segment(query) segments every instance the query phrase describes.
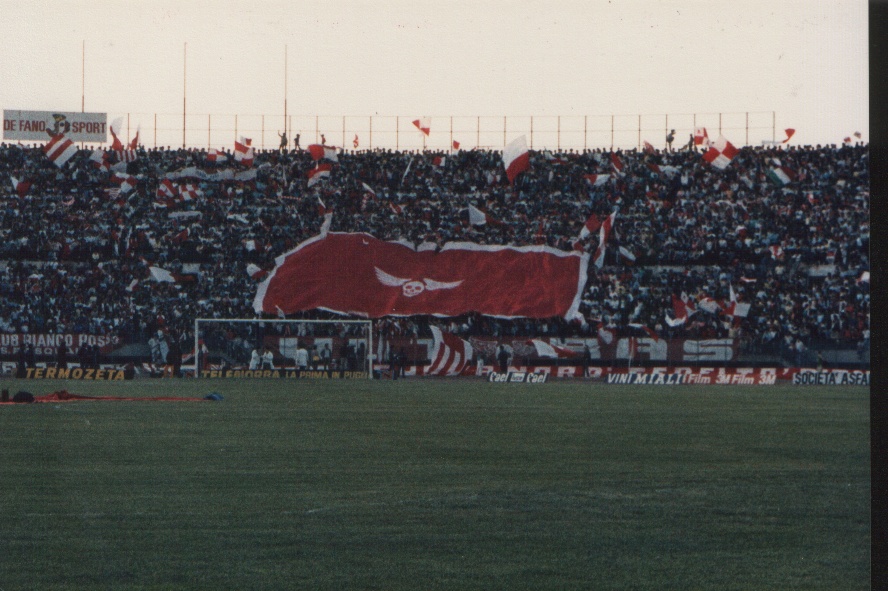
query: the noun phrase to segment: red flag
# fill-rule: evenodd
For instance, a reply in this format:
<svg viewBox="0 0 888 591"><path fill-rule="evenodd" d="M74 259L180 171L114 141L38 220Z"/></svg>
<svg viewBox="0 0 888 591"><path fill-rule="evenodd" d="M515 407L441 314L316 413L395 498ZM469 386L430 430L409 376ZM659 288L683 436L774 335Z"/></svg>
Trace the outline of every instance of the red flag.
<svg viewBox="0 0 888 591"><path fill-rule="evenodd" d="M696 127L694 133L694 145L709 145L709 140L707 131L705 127Z"/></svg>
<svg viewBox="0 0 888 591"><path fill-rule="evenodd" d="M452 143L452 149L455 150L459 150L460 146L460 142L453 140Z"/></svg>
<svg viewBox="0 0 888 591"><path fill-rule="evenodd" d="M594 255L593 260L597 268L601 268L603 266L606 248L606 244L612 229L618 211L613 211L602 223L599 229L599 243Z"/></svg>
<svg viewBox="0 0 888 591"><path fill-rule="evenodd" d="M357 134L356 134L353 140L353 145L355 149L358 148L359 144L359 139Z"/></svg>
<svg viewBox="0 0 888 591"><path fill-rule="evenodd" d="M529 156L525 136L520 136L505 147L503 153L503 161L510 184L513 183L518 174L529 169Z"/></svg>
<svg viewBox="0 0 888 591"><path fill-rule="evenodd" d="M21 181L14 177L10 177L14 189L20 198L24 198L26 196L29 189L31 185L31 182Z"/></svg>
<svg viewBox="0 0 888 591"><path fill-rule="evenodd" d="M113 122L109 127L109 129L113 139L112 144L110 149L113 151L119 151L125 149L122 143L116 135ZM117 121L115 119L115 124Z"/></svg>
<svg viewBox="0 0 888 591"><path fill-rule="evenodd" d="M567 348L554 345L538 339L532 339L527 343L534 346L536 353L538 357L553 358L575 358L580 356L580 353Z"/></svg>
<svg viewBox="0 0 888 591"><path fill-rule="evenodd" d="M423 118L415 120L411 123L427 137L430 133L430 118L424 116Z"/></svg>
<svg viewBox="0 0 888 591"><path fill-rule="evenodd" d="M652 144L651 145L647 140L643 141L643 151L647 153L653 153L655 150Z"/></svg>
<svg viewBox="0 0 888 591"><path fill-rule="evenodd" d="M795 129L790 128L784 129L787 136L785 140L784 139L782 143L787 143L795 133Z"/></svg>
<svg viewBox="0 0 888 591"><path fill-rule="evenodd" d="M593 186L603 186L612 176L608 174L586 174L583 178L589 182Z"/></svg>
<svg viewBox="0 0 888 591"><path fill-rule="evenodd" d="M546 246L521 247L464 243L447 243L438 251L429 250L417 251L403 245L379 240L367 234L328 233L305 241L292 251L278 258L278 265L256 295L254 307L257 312L274 313L278 306L288 314L299 311L319 309L368 317L423 315L456 316L472 312L499 317L549 318L559 316L571 319L576 316L584 283L588 255L562 251Z"/></svg>
<svg viewBox="0 0 888 591"><path fill-rule="evenodd" d="M431 364L423 371L427 375L445 375L449 376L460 375L471 360L473 355L473 347L466 341L449 333L443 333L438 327L430 326L433 336L433 345L430 355Z"/></svg>
<svg viewBox="0 0 888 591"><path fill-rule="evenodd" d="M227 161L227 155L223 152L219 150L215 149L209 149L207 155L207 159L209 162L220 163Z"/></svg>
<svg viewBox="0 0 888 591"><path fill-rule="evenodd" d="M435 156L432 162L433 166L438 167L444 166L446 163L446 157L440 156Z"/></svg>
<svg viewBox="0 0 888 591"><path fill-rule="evenodd" d="M313 160L318 161L324 159L334 162L338 162L338 157L336 152L336 148L318 144L313 144L308 146L308 150Z"/></svg>
<svg viewBox="0 0 888 591"><path fill-rule="evenodd" d="M730 143L724 136L720 135L716 141L710 145L710 147L703 155L704 160L719 169L725 169L740 151Z"/></svg>
<svg viewBox="0 0 888 591"><path fill-rule="evenodd" d="M128 146L130 150L136 150L138 147L139 135L140 129L137 129L137 132L135 136L129 144Z"/></svg>
<svg viewBox="0 0 888 591"><path fill-rule="evenodd" d="M601 227L602 221L598 216L598 215L594 213L588 217L579 235L579 239L583 239L595 232Z"/></svg>
<svg viewBox="0 0 888 591"><path fill-rule="evenodd" d="M612 166L616 173L622 173L624 168L624 164L616 153L612 153L610 157Z"/></svg>
<svg viewBox="0 0 888 591"><path fill-rule="evenodd" d="M647 335L656 341L659 341L660 337L654 330L647 326L642 324L636 323L629 323L628 326L639 329L643 330Z"/></svg>

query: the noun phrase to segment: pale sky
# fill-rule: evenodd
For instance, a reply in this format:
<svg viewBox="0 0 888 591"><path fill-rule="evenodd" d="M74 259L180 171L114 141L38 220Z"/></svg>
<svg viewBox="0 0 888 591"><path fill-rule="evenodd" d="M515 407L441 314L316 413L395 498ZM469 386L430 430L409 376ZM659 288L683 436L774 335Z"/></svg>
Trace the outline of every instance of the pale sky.
<svg viewBox="0 0 888 591"><path fill-rule="evenodd" d="M838 143L858 130L868 141L868 6L861 0L754 0L416 1L250 2L230 1L42 1L0 0L0 77L0 105L3 109L80 111L82 94L86 111L108 113L108 121L129 114L130 136L140 124L143 144L182 145L183 92L187 94L186 142L192 146L230 148L236 132L273 148L284 125L285 53L289 128L303 134L303 146L316 140L316 125L332 144L350 147L356 133L363 147L395 144L396 115L399 147L422 147L423 137L410 126L410 120L429 115L433 123L427 146L449 146L451 135L467 148L477 144L501 148L504 141L525 134L533 147L635 147L640 138L662 148L666 127L676 128L677 142L684 142L695 124L707 126L710 136L717 135L721 112L724 136L737 145L756 145L789 127L796 129L794 144Z"/></svg>

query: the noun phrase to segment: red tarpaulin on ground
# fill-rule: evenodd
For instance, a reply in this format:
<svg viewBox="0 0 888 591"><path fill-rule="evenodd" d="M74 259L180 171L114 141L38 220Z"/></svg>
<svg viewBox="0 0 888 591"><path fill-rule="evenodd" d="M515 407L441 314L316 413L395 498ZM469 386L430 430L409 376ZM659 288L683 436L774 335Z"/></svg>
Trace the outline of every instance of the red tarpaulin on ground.
<svg viewBox="0 0 888 591"><path fill-rule="evenodd" d="M574 251L566 252L546 246L513 247L462 242L445 244L440 251L417 251L403 244L382 241L368 234L328 233L305 241L292 251L277 258L276 268L260 286L254 301L255 311L273 314L319 309L373 318L388 316L432 315L450 317L474 312L490 316L539 318L560 317L571 319L576 315L585 281L588 255Z"/></svg>

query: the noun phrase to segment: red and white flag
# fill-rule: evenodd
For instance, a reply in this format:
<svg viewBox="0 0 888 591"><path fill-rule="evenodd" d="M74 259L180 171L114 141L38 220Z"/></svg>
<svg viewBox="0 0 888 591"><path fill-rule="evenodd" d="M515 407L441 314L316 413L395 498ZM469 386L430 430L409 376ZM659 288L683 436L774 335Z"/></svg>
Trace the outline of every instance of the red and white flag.
<svg viewBox="0 0 888 591"><path fill-rule="evenodd" d="M624 168L624 164L616 153L612 153L610 157L612 167L617 174L622 173Z"/></svg>
<svg viewBox="0 0 888 591"><path fill-rule="evenodd" d="M623 246L619 246L618 251L619 255L629 263L631 264L636 261L636 257L633 253Z"/></svg>
<svg viewBox="0 0 888 591"><path fill-rule="evenodd" d="M554 345L538 339L533 339L527 342L534 346L537 356L545 358L575 358L580 356L580 353L567 348Z"/></svg>
<svg viewBox="0 0 888 591"><path fill-rule="evenodd" d="M443 167L446 163L446 157L442 156L435 156L432 161L432 165L436 167Z"/></svg>
<svg viewBox="0 0 888 591"><path fill-rule="evenodd" d="M721 134L716 141L710 145L709 149L703 154L703 159L707 162L719 169L725 169L740 151L734 146Z"/></svg>
<svg viewBox="0 0 888 591"><path fill-rule="evenodd" d="M723 309L726 315L734 317L747 317L752 304L737 301L737 298L732 286L729 283L730 297L730 303Z"/></svg>
<svg viewBox="0 0 888 591"><path fill-rule="evenodd" d="M226 154L220 150L214 149L209 149L207 155L207 159L209 162L218 163L226 162L228 158Z"/></svg>
<svg viewBox="0 0 888 591"><path fill-rule="evenodd" d="M611 174L586 174L583 178L588 181L591 185L596 187L605 185L611 178Z"/></svg>
<svg viewBox="0 0 888 591"><path fill-rule="evenodd" d="M246 269L247 273L252 279L257 280L262 279L268 275L268 271L261 268L253 263L249 263Z"/></svg>
<svg viewBox="0 0 888 591"><path fill-rule="evenodd" d="M357 134L356 134L353 140L353 146L356 150L359 146L359 139Z"/></svg>
<svg viewBox="0 0 888 591"><path fill-rule="evenodd" d="M648 142L648 141L644 140L643 143L643 151L647 153L653 153L655 150L653 145Z"/></svg>
<svg viewBox="0 0 888 591"><path fill-rule="evenodd" d="M429 355L431 362L424 370L425 375L440 375L451 376L460 375L473 357L473 348L469 342L449 333L445 333L435 326L430 326L433 336L433 346Z"/></svg>
<svg viewBox="0 0 888 591"><path fill-rule="evenodd" d="M241 136L240 141L235 141L234 152L234 160L248 167L252 166L254 159L254 152L251 146L251 139L242 137Z"/></svg>
<svg viewBox="0 0 888 591"><path fill-rule="evenodd" d="M336 150L337 148L319 144L313 144L308 146L308 150L313 160L318 161L324 159L334 162L338 162L338 158Z"/></svg>
<svg viewBox="0 0 888 591"><path fill-rule="evenodd" d="M705 127L696 127L694 131L694 145L701 145L708 146L710 142L707 131Z"/></svg>
<svg viewBox="0 0 888 591"><path fill-rule="evenodd" d="M653 163L648 163L647 165L650 170L655 173L659 175L673 176L675 174L679 171L679 167L665 165L661 166Z"/></svg>
<svg viewBox="0 0 888 591"><path fill-rule="evenodd" d="M501 222L483 211L471 205L468 206L469 223L472 225L484 225L488 224L495 225L501 225Z"/></svg>
<svg viewBox="0 0 888 591"><path fill-rule="evenodd" d="M615 333L613 330L609 329L603 324L599 322L598 329L598 338L604 343L609 345L613 343L615 337Z"/></svg>
<svg viewBox="0 0 888 591"><path fill-rule="evenodd" d="M119 185L121 192L125 193L134 189L137 183L136 177L126 174L114 173L110 180Z"/></svg>
<svg viewBox="0 0 888 591"><path fill-rule="evenodd" d="M307 174L308 180L307 186L311 187L313 186L322 180L329 178L332 170L332 164L324 163L320 163L314 168L309 170Z"/></svg>
<svg viewBox="0 0 888 591"><path fill-rule="evenodd" d="M602 220L597 216L599 215L593 213L588 217L583 226L580 232L579 237L580 239L584 239L593 233L599 230L602 224Z"/></svg>
<svg viewBox="0 0 888 591"><path fill-rule="evenodd" d="M514 180L520 173L529 169L529 154L526 142L526 138L522 135L514 140L505 147L503 153L503 161L510 184L514 183Z"/></svg>
<svg viewBox="0 0 888 591"><path fill-rule="evenodd" d="M778 260L782 260L784 257L784 252L783 248L779 245L771 245L769 248L773 259Z"/></svg>
<svg viewBox="0 0 888 591"><path fill-rule="evenodd" d="M197 185L187 183L180 186L179 189L179 196L181 200L185 201L189 201L194 200L203 195Z"/></svg>
<svg viewBox="0 0 888 591"><path fill-rule="evenodd" d="M170 179L162 179L158 185L156 195L161 198L172 199L176 197L177 191L175 186Z"/></svg>
<svg viewBox="0 0 888 591"><path fill-rule="evenodd" d="M110 167L107 154L104 150L99 149L92 152L90 156L90 160L93 164L97 168L104 171L108 171Z"/></svg>
<svg viewBox="0 0 888 591"><path fill-rule="evenodd" d="M430 118L425 117L412 121L414 126L426 136L429 136L430 132Z"/></svg>
<svg viewBox="0 0 888 591"><path fill-rule="evenodd" d="M543 245L522 247L455 242L446 243L438 250L417 251L401 244L379 240L368 234L331 232L324 236L313 237L277 259L275 269L259 288L254 303L255 311L273 313L280 307L286 314L318 309L373 318L388 316L432 315L448 317L476 312L487 316L540 318L563 317L571 320L576 317L585 280L588 255L562 251Z"/></svg>
<svg viewBox="0 0 888 591"><path fill-rule="evenodd" d="M128 146L129 149L134 151L137 150L138 146L140 130L140 125L137 129L137 132L135 136L130 142Z"/></svg>
<svg viewBox="0 0 888 591"><path fill-rule="evenodd" d="M127 163L136 161L138 159L138 155L136 151L127 149L128 150L118 150L114 152L118 163Z"/></svg>
<svg viewBox="0 0 888 591"><path fill-rule="evenodd" d="M376 192L366 183L362 182L362 186L365 191L370 194L376 197Z"/></svg>
<svg viewBox="0 0 888 591"><path fill-rule="evenodd" d="M12 184L13 188L21 199L26 196L29 189L31 185L31 182L25 181L21 181L14 177L10 177Z"/></svg>
<svg viewBox="0 0 888 591"><path fill-rule="evenodd" d="M639 323L629 323L628 326L632 328L643 330L648 336L656 341L659 341L660 337L654 330L647 326Z"/></svg>
<svg viewBox="0 0 888 591"><path fill-rule="evenodd" d="M617 213L616 209L612 214L607 217L602 223L599 229L599 244L593 256L594 265L598 268L602 268L604 261L606 249L606 244L611 232Z"/></svg>
<svg viewBox="0 0 888 591"><path fill-rule="evenodd" d="M77 149L73 142L63 134L58 134L51 139L48 143L44 145L43 150L47 156L58 168L62 168L76 153Z"/></svg>
<svg viewBox="0 0 888 591"><path fill-rule="evenodd" d="M123 121L123 117L119 117L113 121L109 126L109 129L113 139L112 144L110 149L113 151L119 151L125 149L123 144L118 137L117 134L121 129Z"/></svg>

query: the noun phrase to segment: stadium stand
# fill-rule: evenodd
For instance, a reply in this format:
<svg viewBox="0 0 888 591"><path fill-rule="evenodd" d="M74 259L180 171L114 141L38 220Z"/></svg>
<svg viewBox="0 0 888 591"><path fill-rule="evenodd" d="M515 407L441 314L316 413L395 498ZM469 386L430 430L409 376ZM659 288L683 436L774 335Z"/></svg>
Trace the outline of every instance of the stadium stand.
<svg viewBox="0 0 888 591"><path fill-rule="evenodd" d="M563 250L578 248L594 253L598 233L577 240L584 223L593 213L602 218L619 209L614 238L602 268L590 264L580 311L585 321L505 320L473 315L450 319L423 317L384 319L379 326L382 335L427 335L430 322L458 335L520 336L590 336L601 326L629 335L639 323L663 337L737 338L744 352L780 355L804 364L813 363L815 350L826 346L869 352L869 186L867 145L743 148L724 171L709 165L696 150L642 151L531 152L531 168L509 185L499 152L412 153L385 150L340 152L329 179L308 188L305 174L316 165L308 151L257 151L251 168L242 166L227 152L227 163L209 162L207 150L139 149L133 162L101 162L83 149L61 170L52 164L39 147L4 144L0 146L0 333L48 333L117 334L124 343L146 346L153 335L176 335L191 344L194 317L252 318L257 282L245 269L272 270L275 257L318 233L324 220L319 205L333 211L331 231L369 233L381 239L438 247L449 241L520 245L545 244ZM751 304L747 317L728 317L721 311L695 315L679 327L666 323L682 293L692 301L731 300ZM178 178L165 194L163 179L194 166L205 176L227 169L249 174L221 181ZM472 204L503 224L470 225L466 208ZM768 173L778 166L794 177L785 185ZM173 281L153 281L151 267L168 272ZM596 187L584 176L612 174L609 180ZM330 314L316 310L302 315L308 318L335 318ZM622 175L613 175L612 154L623 164Z"/></svg>

